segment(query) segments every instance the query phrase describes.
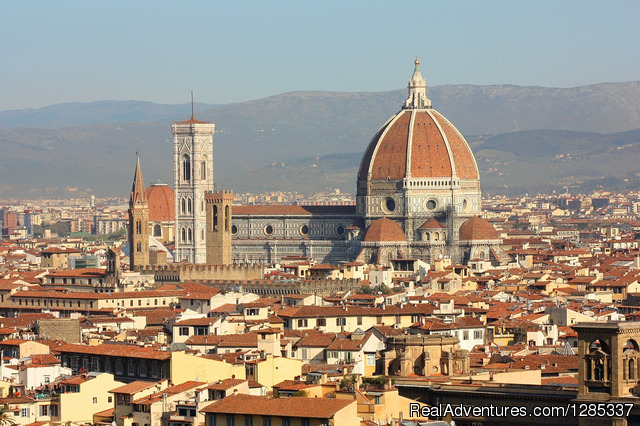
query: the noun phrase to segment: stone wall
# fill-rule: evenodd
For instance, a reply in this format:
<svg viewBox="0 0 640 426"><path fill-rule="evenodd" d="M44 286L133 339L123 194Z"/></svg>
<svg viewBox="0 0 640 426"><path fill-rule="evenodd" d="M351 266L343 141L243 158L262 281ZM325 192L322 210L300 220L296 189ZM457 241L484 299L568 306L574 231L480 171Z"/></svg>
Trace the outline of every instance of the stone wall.
<svg viewBox="0 0 640 426"><path fill-rule="evenodd" d="M258 264L220 265L192 264L175 264L171 265L148 266L137 270L144 274L154 274L156 284L160 284L174 282L201 281L224 280L250 280L261 279L263 275L263 266Z"/></svg>
<svg viewBox="0 0 640 426"><path fill-rule="evenodd" d="M80 320L76 319L42 319L38 321L38 333L40 337L52 340L62 340L68 343L81 343L81 331Z"/></svg>

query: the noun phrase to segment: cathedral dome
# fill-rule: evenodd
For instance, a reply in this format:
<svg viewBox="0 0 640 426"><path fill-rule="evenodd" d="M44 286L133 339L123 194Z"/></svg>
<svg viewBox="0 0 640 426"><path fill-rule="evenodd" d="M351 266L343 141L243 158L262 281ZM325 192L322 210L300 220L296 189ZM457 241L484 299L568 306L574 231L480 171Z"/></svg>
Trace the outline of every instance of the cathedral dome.
<svg viewBox="0 0 640 426"><path fill-rule="evenodd" d="M475 159L467 143L461 134L442 114L431 108L431 101L426 97L427 89L418 67L419 63L416 59L414 74L409 82L409 96L403 105L403 109L384 124L371 141L362 160L357 180L378 181L401 180L407 178L457 178L463 180L478 180L479 175Z"/></svg>
<svg viewBox="0 0 640 426"><path fill-rule="evenodd" d="M459 239L462 241L487 240L496 240L500 238L494 227L486 220L477 215L465 221L461 226L459 230Z"/></svg>
<svg viewBox="0 0 640 426"><path fill-rule="evenodd" d="M149 220L153 222L174 221L175 216L174 195L174 191L167 184L161 183L155 183L148 187L145 192L149 208Z"/></svg>
<svg viewBox="0 0 640 426"><path fill-rule="evenodd" d="M373 222L367 229L362 242L406 242L407 240L406 236L400 225L393 221L385 217L383 217Z"/></svg>

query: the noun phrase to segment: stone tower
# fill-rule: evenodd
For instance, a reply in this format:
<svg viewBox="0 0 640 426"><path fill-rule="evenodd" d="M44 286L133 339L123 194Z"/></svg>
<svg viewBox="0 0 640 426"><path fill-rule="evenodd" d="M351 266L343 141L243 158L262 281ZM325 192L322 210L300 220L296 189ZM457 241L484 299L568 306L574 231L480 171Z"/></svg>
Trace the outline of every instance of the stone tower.
<svg viewBox="0 0 640 426"><path fill-rule="evenodd" d="M215 124L196 120L192 115L191 119L171 125L174 138L174 177L175 199L175 262L186 261L193 263L205 263L207 259L206 228L205 192L213 190L213 136L215 129Z"/></svg>
<svg viewBox="0 0 640 426"><path fill-rule="evenodd" d="M206 237L206 264L227 265L232 263L232 213L233 191L219 191L217 192L209 192L205 195L206 205L206 222L208 225Z"/></svg>
<svg viewBox="0 0 640 426"><path fill-rule="evenodd" d="M135 171L128 212L129 218L128 238L130 246L130 269L132 270L149 264L149 210L140 164L139 157L138 157Z"/></svg>

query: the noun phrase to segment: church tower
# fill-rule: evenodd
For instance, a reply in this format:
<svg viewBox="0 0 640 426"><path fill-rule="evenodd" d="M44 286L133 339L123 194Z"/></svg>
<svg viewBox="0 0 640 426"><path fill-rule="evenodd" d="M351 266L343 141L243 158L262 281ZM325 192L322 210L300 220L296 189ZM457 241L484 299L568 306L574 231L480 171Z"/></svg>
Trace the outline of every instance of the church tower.
<svg viewBox="0 0 640 426"><path fill-rule="evenodd" d="M128 212L129 218L129 223L128 236L130 247L130 269L133 270L149 264L149 209L141 170L139 157L138 157L135 171Z"/></svg>
<svg viewBox="0 0 640 426"><path fill-rule="evenodd" d="M175 262L186 261L192 263L205 263L207 254L206 239L206 225L205 192L213 190L213 136L215 129L215 124L196 120L193 116L188 120L171 125L174 138L174 177L175 199Z"/></svg>
<svg viewBox="0 0 640 426"><path fill-rule="evenodd" d="M208 225L206 236L206 263L217 265L228 265L232 263L232 213L233 191L220 191L206 193L206 216Z"/></svg>

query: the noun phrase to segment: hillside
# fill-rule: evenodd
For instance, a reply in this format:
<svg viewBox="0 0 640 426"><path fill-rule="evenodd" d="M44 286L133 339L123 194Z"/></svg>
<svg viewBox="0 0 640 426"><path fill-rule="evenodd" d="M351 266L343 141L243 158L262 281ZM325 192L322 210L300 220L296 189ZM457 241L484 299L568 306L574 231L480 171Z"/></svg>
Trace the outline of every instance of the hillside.
<svg viewBox="0 0 640 426"><path fill-rule="evenodd" d="M508 86L440 86L428 90L434 105L466 135L478 158L483 178L483 189L495 191L530 191L556 184L561 180L581 180L583 175L598 178L630 174L640 158L635 150L637 134L632 131L640 126L640 82L602 84L569 89ZM238 104L219 106L197 105L196 117L216 122L215 149L215 177L220 187L255 190L293 185L302 193L333 186L352 191L355 184L355 171L361 155L373 134L399 108L406 92L399 90L376 93L294 92ZM146 182L172 180L172 151L170 122L190 115L190 105L167 106L143 102L110 102L83 104L65 104L34 110L0 112L0 153L0 197L70 195L66 188L90 189L97 195L123 195L129 190L135 152L140 150ZM539 173L546 166L559 168L552 182L548 173ZM633 145L614 152L607 151L609 144ZM289 175L287 168L295 165L304 171ZM307 165L315 159L320 162L312 173ZM272 170L271 163L288 165L282 170ZM316 176L308 183L302 183L306 176ZM616 133L616 140L602 133ZM572 154L566 158L554 158L562 154ZM339 154L351 154L343 158Z"/></svg>

